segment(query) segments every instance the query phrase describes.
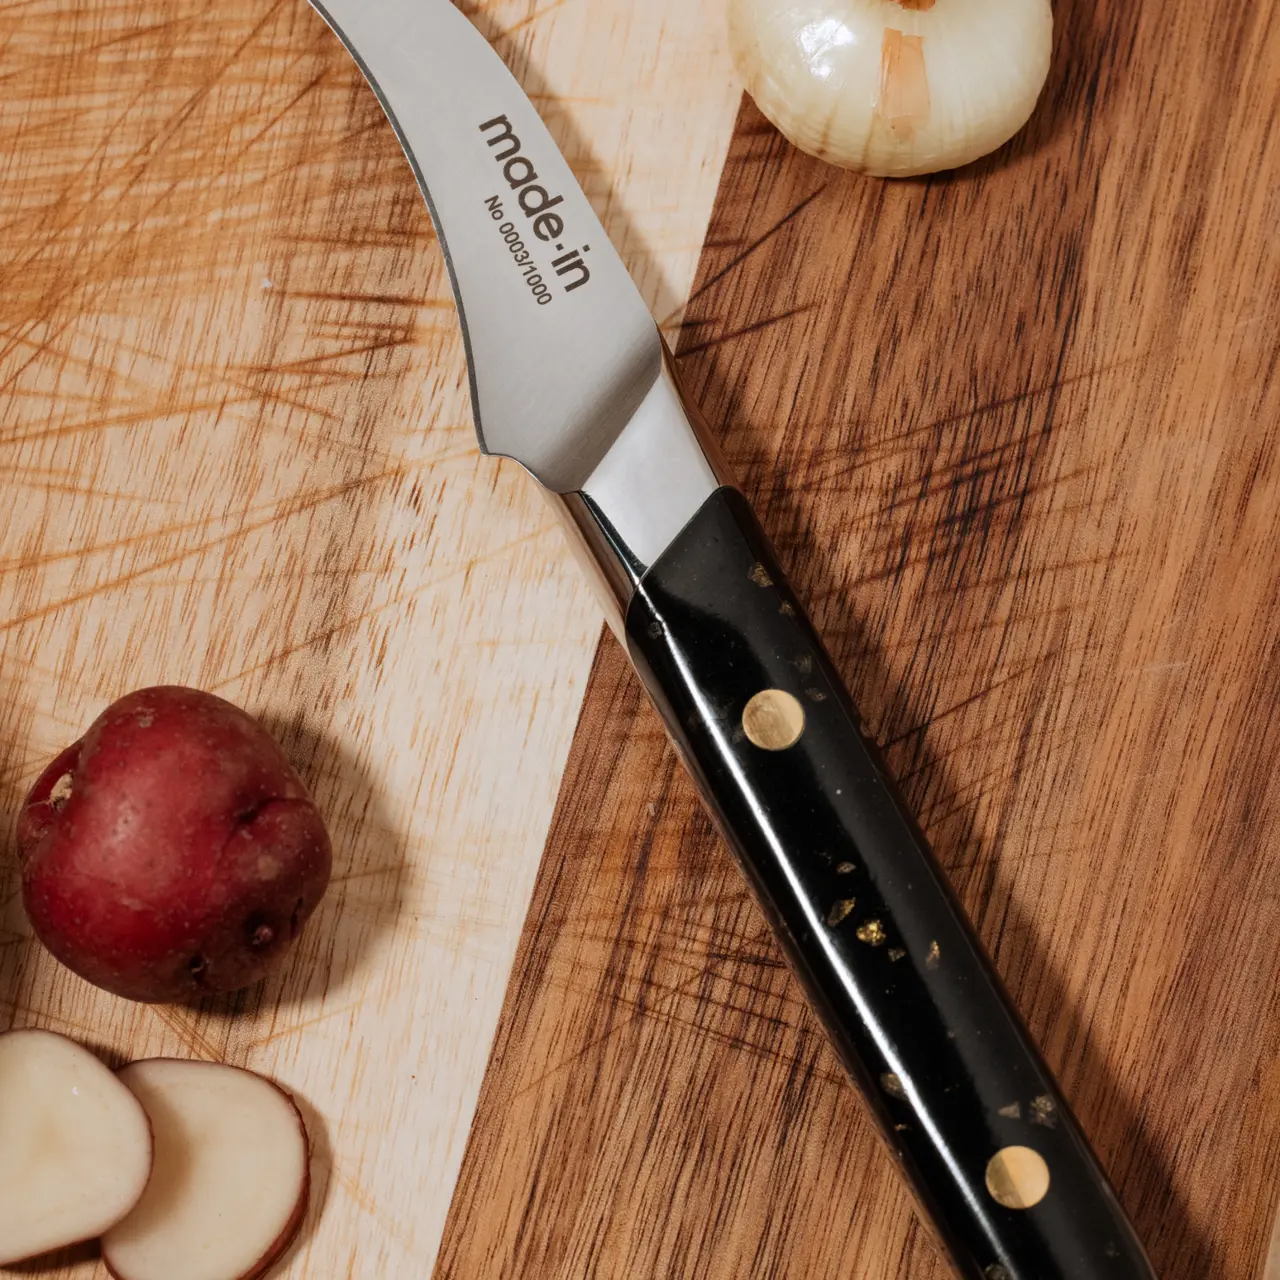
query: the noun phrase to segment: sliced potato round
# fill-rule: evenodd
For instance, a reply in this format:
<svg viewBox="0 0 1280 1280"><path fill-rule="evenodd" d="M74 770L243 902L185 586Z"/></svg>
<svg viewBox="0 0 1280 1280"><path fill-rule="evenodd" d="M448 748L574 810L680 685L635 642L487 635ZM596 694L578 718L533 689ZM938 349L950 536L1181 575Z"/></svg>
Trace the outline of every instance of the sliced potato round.
<svg viewBox="0 0 1280 1280"><path fill-rule="evenodd" d="M137 1208L103 1237L103 1255L111 1274L121 1280L257 1280L282 1256L302 1224L309 1198L309 1144L302 1117L290 1096L266 1078L237 1068L211 1063L158 1059L132 1064L119 1071L119 1078L138 1098L150 1119L155 1138L155 1166L152 1178Z"/></svg>
<svg viewBox="0 0 1280 1280"><path fill-rule="evenodd" d="M123 1218L140 1201L151 1173L153 1145L146 1114L132 1093L92 1053L64 1037L42 1030L23 1030L0 1035L0 1213L0 1265L16 1262L99 1236Z"/></svg>

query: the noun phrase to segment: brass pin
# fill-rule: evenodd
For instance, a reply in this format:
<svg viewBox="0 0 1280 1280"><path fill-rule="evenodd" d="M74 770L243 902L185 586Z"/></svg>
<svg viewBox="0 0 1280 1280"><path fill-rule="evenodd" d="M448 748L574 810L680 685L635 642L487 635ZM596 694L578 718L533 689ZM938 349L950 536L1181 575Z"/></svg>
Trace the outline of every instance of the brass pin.
<svg viewBox="0 0 1280 1280"><path fill-rule="evenodd" d="M767 751L782 751L794 746L802 737L805 727L805 712L799 701L791 694L779 689L767 689L756 695L749 701L743 713L742 726L747 738L756 746Z"/></svg>
<svg viewBox="0 0 1280 1280"><path fill-rule="evenodd" d="M1048 1193L1051 1179L1048 1164L1038 1152L1024 1146L1009 1146L1000 1151L989 1161L986 1172L986 1186L993 1199L1003 1207L1016 1210L1028 1209L1040 1203Z"/></svg>

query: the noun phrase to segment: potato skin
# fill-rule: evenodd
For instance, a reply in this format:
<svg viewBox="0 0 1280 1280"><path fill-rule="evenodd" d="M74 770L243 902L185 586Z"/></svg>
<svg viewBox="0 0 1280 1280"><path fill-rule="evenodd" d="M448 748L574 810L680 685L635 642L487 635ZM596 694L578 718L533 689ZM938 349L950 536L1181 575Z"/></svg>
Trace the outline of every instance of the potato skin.
<svg viewBox="0 0 1280 1280"><path fill-rule="evenodd" d="M333 863L329 838L314 802L277 743L244 711L213 695L185 688L157 687L130 694L105 710L80 741L59 755L36 782L18 818L17 844L26 910L37 936L60 961L91 983L125 998L145 1002L181 1001L252 986L278 964L326 891Z"/></svg>

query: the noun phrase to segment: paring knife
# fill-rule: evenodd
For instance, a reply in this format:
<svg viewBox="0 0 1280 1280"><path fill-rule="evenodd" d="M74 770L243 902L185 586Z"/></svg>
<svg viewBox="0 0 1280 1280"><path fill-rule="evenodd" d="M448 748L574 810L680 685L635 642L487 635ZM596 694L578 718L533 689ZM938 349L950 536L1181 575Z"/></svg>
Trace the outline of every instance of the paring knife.
<svg viewBox="0 0 1280 1280"><path fill-rule="evenodd" d="M426 198L449 266L467 347L474 414L482 451L514 458L549 492L598 587L609 619L749 880L793 967L958 1274L970 1280L1154 1280L1154 1273L1105 1176L874 748L862 735L852 701L749 506L680 388L656 325L586 198L531 103L486 41L450 0L311 0L353 55L389 115Z"/></svg>

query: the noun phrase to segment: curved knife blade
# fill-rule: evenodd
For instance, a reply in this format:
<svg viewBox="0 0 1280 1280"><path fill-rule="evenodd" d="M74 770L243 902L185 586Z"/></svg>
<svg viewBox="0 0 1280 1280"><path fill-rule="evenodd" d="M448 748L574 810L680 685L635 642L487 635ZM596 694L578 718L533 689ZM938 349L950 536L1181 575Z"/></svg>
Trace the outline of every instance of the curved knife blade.
<svg viewBox="0 0 1280 1280"><path fill-rule="evenodd" d="M401 141L431 212L448 263L466 343L475 421L482 451L512 457L555 493L580 490L662 373L662 348L656 325L575 177L522 89L475 26L447 0L310 0L347 47L378 97Z"/></svg>

